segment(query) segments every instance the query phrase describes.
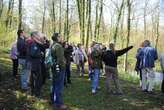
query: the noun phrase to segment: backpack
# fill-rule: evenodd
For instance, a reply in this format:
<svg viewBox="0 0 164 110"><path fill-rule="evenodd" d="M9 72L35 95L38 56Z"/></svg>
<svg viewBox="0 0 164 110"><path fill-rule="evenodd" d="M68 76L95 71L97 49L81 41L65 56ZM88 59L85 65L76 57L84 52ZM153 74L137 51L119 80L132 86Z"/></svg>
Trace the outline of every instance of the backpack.
<svg viewBox="0 0 164 110"><path fill-rule="evenodd" d="M51 48L47 48L49 49L46 49L45 57L45 61L44 62L47 68L48 68L52 67L54 63L53 60L51 53Z"/></svg>
<svg viewBox="0 0 164 110"><path fill-rule="evenodd" d="M45 58L45 62L44 60L45 65L47 68L51 68L55 63L55 62L52 56L52 47L53 45L51 46L47 49L46 48ZM56 44L54 45L55 46L56 46Z"/></svg>
<svg viewBox="0 0 164 110"><path fill-rule="evenodd" d="M38 45L36 44L38 43L32 43L29 48L29 56L32 58L40 58L41 56L41 51Z"/></svg>

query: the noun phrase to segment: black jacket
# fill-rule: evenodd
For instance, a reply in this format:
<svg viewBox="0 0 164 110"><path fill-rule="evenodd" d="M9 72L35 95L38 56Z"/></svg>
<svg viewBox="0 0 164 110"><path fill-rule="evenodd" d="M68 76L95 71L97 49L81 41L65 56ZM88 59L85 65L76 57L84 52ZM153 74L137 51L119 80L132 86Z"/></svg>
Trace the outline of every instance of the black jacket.
<svg viewBox="0 0 164 110"><path fill-rule="evenodd" d="M133 48L133 46L131 46L124 49L120 50L116 50L114 53L112 50L108 50L104 53L103 58L103 62L104 60L105 65L113 67L117 67L117 61L118 57L129 51L129 50Z"/></svg>

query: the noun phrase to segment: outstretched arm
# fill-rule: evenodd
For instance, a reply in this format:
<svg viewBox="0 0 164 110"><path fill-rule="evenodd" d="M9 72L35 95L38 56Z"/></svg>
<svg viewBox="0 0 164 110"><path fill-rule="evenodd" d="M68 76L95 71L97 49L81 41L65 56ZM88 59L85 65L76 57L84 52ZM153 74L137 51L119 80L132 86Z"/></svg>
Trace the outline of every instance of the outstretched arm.
<svg viewBox="0 0 164 110"><path fill-rule="evenodd" d="M130 46L126 48L121 50L117 50L116 52L116 56L120 56L127 52L134 47L132 46Z"/></svg>

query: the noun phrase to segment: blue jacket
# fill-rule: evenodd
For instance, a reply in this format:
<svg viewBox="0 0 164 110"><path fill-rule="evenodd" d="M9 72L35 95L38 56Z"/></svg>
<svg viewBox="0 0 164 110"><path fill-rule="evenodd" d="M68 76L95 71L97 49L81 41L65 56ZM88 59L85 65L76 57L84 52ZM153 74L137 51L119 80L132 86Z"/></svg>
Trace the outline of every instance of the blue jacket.
<svg viewBox="0 0 164 110"><path fill-rule="evenodd" d="M26 47L26 39L24 38L18 37L17 42L17 48L18 54L18 58L26 58L26 52L27 54Z"/></svg>
<svg viewBox="0 0 164 110"><path fill-rule="evenodd" d="M155 61L156 59L157 61L158 57L157 50L155 48L148 46L146 47L141 48L136 57L138 58L136 59L140 59L140 64L141 62L140 66L142 66L139 68L151 68L155 67L155 63L154 65Z"/></svg>

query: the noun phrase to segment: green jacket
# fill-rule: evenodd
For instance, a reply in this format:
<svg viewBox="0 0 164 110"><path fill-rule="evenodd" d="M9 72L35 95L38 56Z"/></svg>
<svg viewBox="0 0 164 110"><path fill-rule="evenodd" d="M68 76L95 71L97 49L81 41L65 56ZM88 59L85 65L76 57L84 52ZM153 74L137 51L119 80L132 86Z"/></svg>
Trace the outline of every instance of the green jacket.
<svg viewBox="0 0 164 110"><path fill-rule="evenodd" d="M52 46L52 58L56 58L56 63L59 64L59 65L61 69L65 69L65 60L64 53L64 49L61 44L60 44L56 42L54 42Z"/></svg>
<svg viewBox="0 0 164 110"><path fill-rule="evenodd" d="M91 53L91 57L93 61L93 64L91 65L93 69L94 68L100 69L102 65L101 53L96 50L95 50Z"/></svg>

